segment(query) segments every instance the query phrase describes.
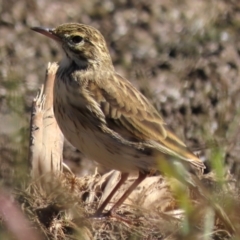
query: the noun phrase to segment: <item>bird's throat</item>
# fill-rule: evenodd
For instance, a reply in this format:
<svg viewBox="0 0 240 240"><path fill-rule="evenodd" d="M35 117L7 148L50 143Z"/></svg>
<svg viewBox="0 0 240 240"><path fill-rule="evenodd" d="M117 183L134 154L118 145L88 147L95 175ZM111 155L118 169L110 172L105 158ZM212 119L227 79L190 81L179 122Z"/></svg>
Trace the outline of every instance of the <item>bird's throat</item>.
<svg viewBox="0 0 240 240"><path fill-rule="evenodd" d="M76 70L84 70L88 67L88 63L87 60L77 57L76 58L72 58L66 55L65 56L62 60L61 60L59 68L60 68L61 72L64 72L69 74Z"/></svg>

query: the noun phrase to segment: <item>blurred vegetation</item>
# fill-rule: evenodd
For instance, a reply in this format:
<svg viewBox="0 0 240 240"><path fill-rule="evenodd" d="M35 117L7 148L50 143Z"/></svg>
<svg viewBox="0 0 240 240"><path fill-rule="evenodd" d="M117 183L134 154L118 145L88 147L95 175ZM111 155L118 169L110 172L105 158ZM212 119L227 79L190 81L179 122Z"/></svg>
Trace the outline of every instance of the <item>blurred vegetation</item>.
<svg viewBox="0 0 240 240"><path fill-rule="evenodd" d="M17 1L9 0L0 2L0 158L0 186L8 187L9 191L25 186L29 175L27 158L28 154L29 126L31 103L43 81L46 67L49 61L57 61L61 59L61 53L54 42L33 32L29 28L33 26L42 26L53 27L66 22L79 22L91 25L99 29L106 38L115 67L119 73L127 78L147 96L161 113L169 127L193 149L198 149L199 156L206 161L207 168L206 173L214 169L221 180L231 173L234 180L239 179L239 172L240 132L239 128L240 108L239 94L240 88L239 74L240 66L240 2L236 0L192 0L159 1L125 0L95 0L91 1L81 0L61 1L33 0ZM68 146L65 153L65 160L74 161L75 171L79 174L91 174L92 166L82 169L84 159L81 154ZM5 230L0 225L0 239L7 239ZM141 239L137 235L127 239ZM234 202L230 212L234 212ZM194 239L213 239L209 237ZM212 222L211 217L205 221ZM179 236L179 239L188 239Z"/></svg>

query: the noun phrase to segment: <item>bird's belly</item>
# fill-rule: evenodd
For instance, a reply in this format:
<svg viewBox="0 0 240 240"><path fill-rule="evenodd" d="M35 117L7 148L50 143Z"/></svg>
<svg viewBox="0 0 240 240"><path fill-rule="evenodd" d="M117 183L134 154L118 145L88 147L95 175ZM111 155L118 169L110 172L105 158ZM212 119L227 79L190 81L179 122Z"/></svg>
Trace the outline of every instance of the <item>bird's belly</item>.
<svg viewBox="0 0 240 240"><path fill-rule="evenodd" d="M118 141L107 134L103 132L97 127L98 123L93 124L94 121L89 114L89 116L68 106L64 107L64 104L62 104L56 109L55 107L55 116L61 130L68 141L75 147L79 150L87 157L92 160L96 161L110 169L115 169L123 172L127 172L136 171L140 169L145 169L151 167L150 165L153 164L153 157L147 156L137 149L130 146L124 144Z"/></svg>

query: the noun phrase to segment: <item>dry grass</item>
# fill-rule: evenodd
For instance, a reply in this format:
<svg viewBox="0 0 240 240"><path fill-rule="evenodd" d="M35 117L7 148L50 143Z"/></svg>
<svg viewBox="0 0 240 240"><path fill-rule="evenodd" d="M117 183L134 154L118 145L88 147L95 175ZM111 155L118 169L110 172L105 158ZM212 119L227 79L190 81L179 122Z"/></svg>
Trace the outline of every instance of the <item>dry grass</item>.
<svg viewBox="0 0 240 240"><path fill-rule="evenodd" d="M161 239L165 240L186 239L234 239L224 226L223 222L214 215L214 212L207 202L203 202L190 191L182 186L174 187L175 191L171 190L173 185L160 176L150 177L136 190L133 193L118 212L125 219L109 218L103 218L99 219L91 218L91 215L95 212L101 196L106 189L106 184L110 179L109 174L101 176L97 174L88 177L78 178L70 174L64 174L55 178L51 183L47 184L44 191L34 182L30 183L25 191L15 191L15 197L21 205L23 211L26 215L31 223L44 234L47 239ZM227 213L232 223L237 227L238 212L240 209L240 203L237 196L235 184L229 178L227 183L221 185L214 180L215 177L208 175L202 181L208 189L211 189L212 196L215 200ZM117 198L132 180L131 178L115 198Z"/></svg>

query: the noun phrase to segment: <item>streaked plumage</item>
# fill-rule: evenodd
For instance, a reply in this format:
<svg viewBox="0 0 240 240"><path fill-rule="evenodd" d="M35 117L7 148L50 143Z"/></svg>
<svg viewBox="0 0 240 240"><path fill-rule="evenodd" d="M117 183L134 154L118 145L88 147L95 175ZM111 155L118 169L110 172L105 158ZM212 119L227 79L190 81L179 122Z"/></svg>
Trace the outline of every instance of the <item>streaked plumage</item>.
<svg viewBox="0 0 240 240"><path fill-rule="evenodd" d="M158 162L162 159L169 161L179 160L193 168L200 170L204 169L204 165L199 158L194 155L178 137L168 130L161 116L146 98L127 80L115 72L104 38L99 31L92 27L86 25L74 23L60 25L55 29L32 28L34 30L54 39L59 42L63 49L65 54L64 58L61 62L56 77L54 92L54 112L58 123L65 137L77 148L88 157L110 168L120 170L124 176L120 181L122 183L131 171L139 171L140 175L133 187L139 184L146 176L148 172L158 168ZM108 202L97 211L99 215ZM118 206L122 203L124 199L120 199Z"/></svg>

